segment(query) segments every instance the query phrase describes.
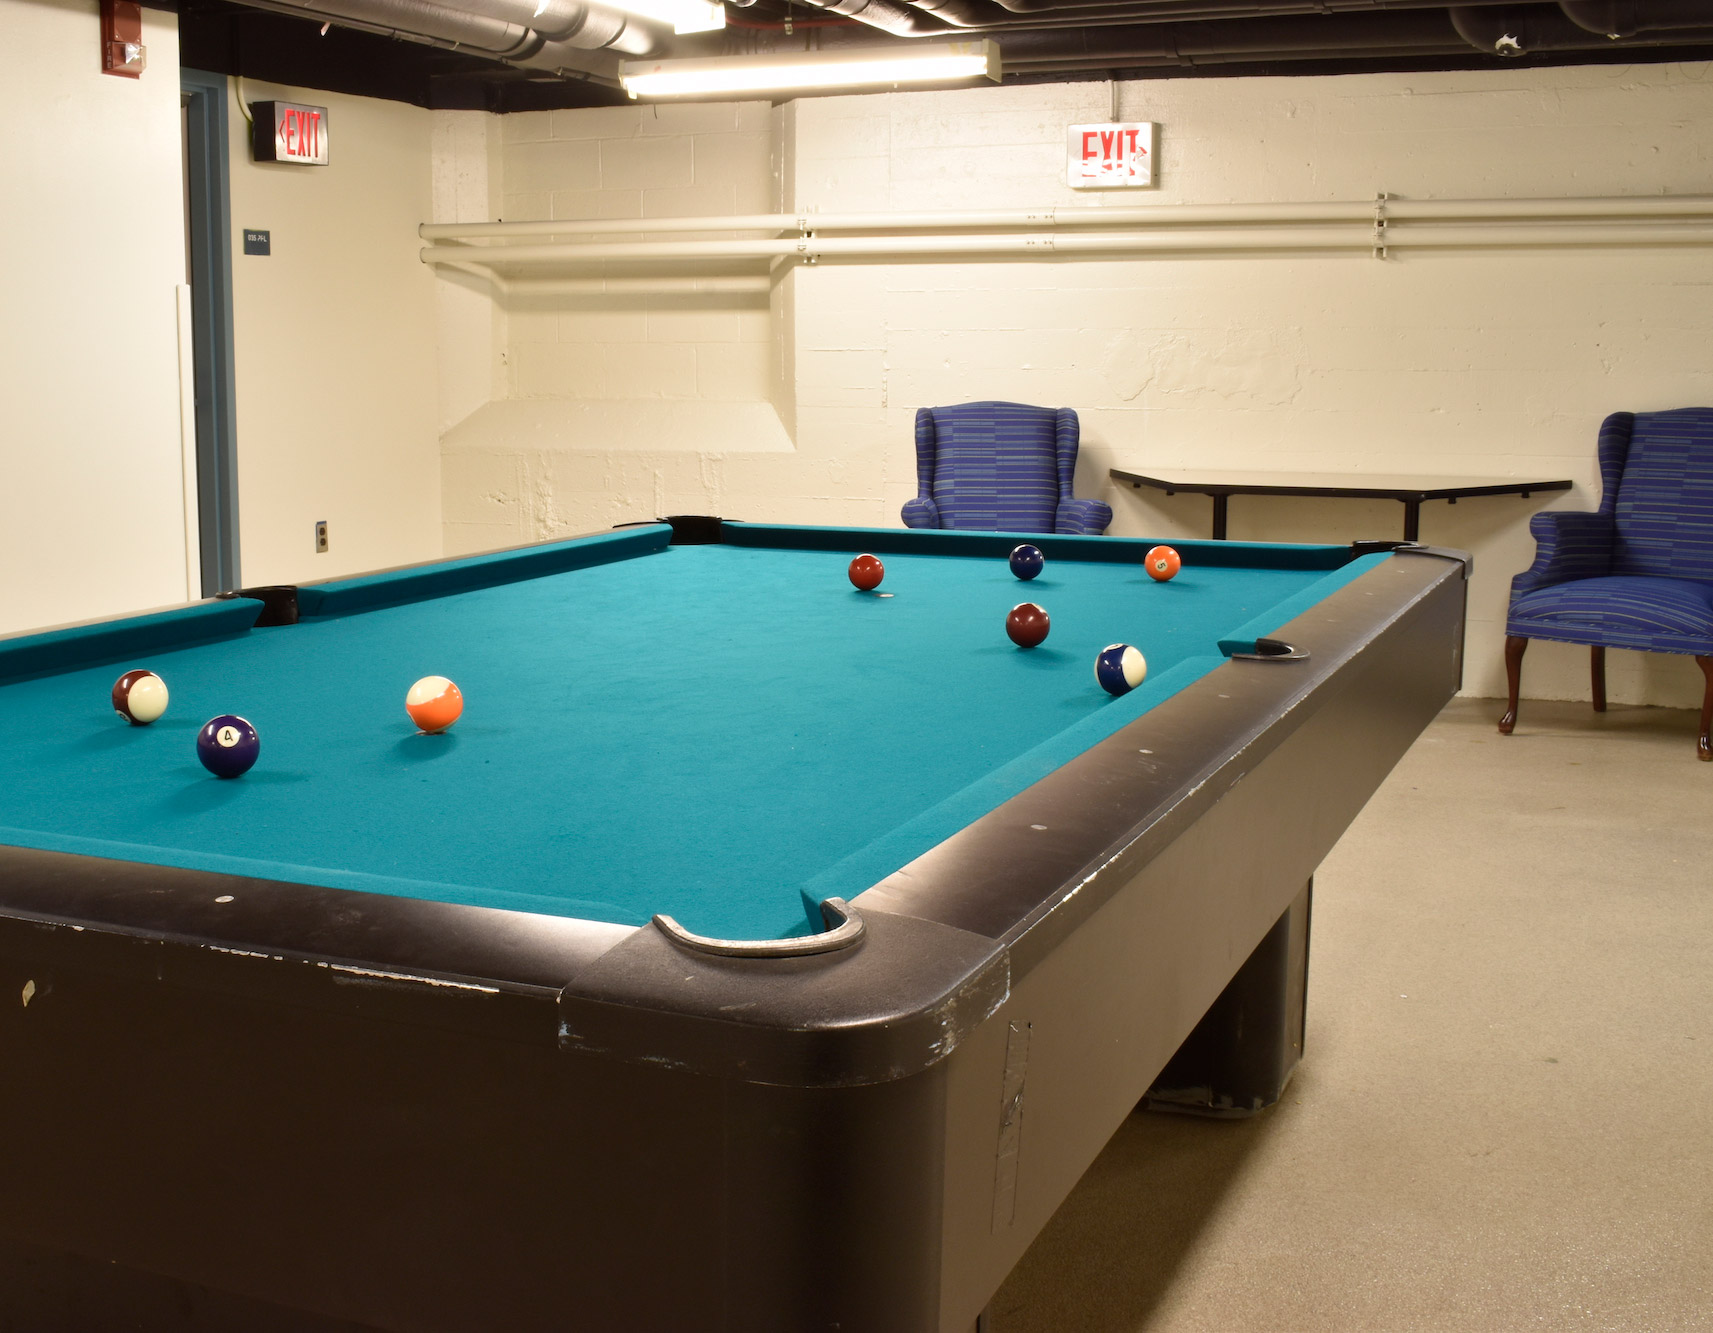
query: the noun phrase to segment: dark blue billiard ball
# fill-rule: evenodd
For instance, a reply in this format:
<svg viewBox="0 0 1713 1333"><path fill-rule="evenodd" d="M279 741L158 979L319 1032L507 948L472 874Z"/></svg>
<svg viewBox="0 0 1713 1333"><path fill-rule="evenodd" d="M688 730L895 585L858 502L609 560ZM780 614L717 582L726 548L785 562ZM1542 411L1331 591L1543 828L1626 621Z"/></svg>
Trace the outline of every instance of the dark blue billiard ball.
<svg viewBox="0 0 1713 1333"><path fill-rule="evenodd" d="M259 736L253 725L243 718L235 715L220 715L205 723L199 731L196 741L196 751L199 760L208 771L221 778L235 778L250 770L259 755Z"/></svg>
<svg viewBox="0 0 1713 1333"><path fill-rule="evenodd" d="M1097 681L1110 695L1121 696L1142 683L1148 671L1143 654L1132 646L1120 642L1108 646L1098 654L1094 670Z"/></svg>
<svg viewBox="0 0 1713 1333"><path fill-rule="evenodd" d="M1023 544L1014 548L1009 557L1009 565L1012 573L1021 580L1031 580L1041 573L1044 566L1044 558L1041 551L1035 545Z"/></svg>

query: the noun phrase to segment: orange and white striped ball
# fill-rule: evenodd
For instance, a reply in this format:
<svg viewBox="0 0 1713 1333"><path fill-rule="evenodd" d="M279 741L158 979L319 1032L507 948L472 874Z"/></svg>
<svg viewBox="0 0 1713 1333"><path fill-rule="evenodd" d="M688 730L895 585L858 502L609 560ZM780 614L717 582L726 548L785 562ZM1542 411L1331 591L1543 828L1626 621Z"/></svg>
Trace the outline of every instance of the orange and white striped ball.
<svg viewBox="0 0 1713 1333"><path fill-rule="evenodd" d="M463 710L463 697L457 686L450 679L435 675L421 678L412 685L406 696L405 706L412 720L422 732L435 733L444 731L457 721Z"/></svg>

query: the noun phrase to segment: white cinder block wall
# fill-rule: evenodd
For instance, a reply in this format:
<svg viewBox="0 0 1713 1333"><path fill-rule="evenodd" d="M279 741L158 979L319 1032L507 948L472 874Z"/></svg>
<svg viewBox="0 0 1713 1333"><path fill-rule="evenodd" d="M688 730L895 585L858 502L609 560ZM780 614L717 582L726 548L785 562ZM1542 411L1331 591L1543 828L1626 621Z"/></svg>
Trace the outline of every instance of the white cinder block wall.
<svg viewBox="0 0 1713 1333"><path fill-rule="evenodd" d="M917 406L999 397L1079 409L1085 436L1077 490L1113 503L1117 535L1205 536L1209 502L1112 488L1106 469L1163 464L1574 478L1576 490L1549 503L1590 508L1599 500L1594 437L1604 414L1713 402L1713 252L1687 250L1365 256L1211 256L1184 260L825 264L791 271L766 299L717 293L514 298L498 303L503 398L476 410L443 436L448 551L465 550L674 512L893 526L914 485L911 422ZM1108 118L1111 86L1101 83L806 99L786 105L637 108L507 117L487 162L505 218L612 216L767 209L846 211L1336 199L1541 197L1707 192L1713 179L1713 76L1707 66L1666 65L1521 71L1136 82L1121 87L1121 116L1162 123L1158 190L1084 195L1063 185L1065 125ZM1497 695L1507 583L1533 556L1526 519L1547 501L1506 497L1424 507L1423 539L1475 551L1466 689ZM1233 537L1335 541L1402 533L1398 504L1233 499ZM1614 699L1687 705L1700 700L1700 674L1687 659L1620 653L1609 664ZM1530 652L1525 686L1535 696L1586 697L1586 652L1543 643Z"/></svg>

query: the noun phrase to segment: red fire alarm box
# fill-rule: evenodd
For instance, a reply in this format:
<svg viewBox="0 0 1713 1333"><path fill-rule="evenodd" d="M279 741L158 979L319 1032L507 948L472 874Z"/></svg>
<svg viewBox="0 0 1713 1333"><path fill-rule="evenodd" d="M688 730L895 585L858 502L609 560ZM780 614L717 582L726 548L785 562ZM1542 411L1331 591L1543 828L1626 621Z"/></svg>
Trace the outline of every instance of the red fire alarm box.
<svg viewBox="0 0 1713 1333"><path fill-rule="evenodd" d="M259 101L251 104L252 120L252 156L256 162L278 161L312 165L326 165L329 161L329 133L327 108L279 101Z"/></svg>
<svg viewBox="0 0 1713 1333"><path fill-rule="evenodd" d="M99 15L103 73L138 79L146 65L146 49L142 41L141 5L130 0L102 0Z"/></svg>

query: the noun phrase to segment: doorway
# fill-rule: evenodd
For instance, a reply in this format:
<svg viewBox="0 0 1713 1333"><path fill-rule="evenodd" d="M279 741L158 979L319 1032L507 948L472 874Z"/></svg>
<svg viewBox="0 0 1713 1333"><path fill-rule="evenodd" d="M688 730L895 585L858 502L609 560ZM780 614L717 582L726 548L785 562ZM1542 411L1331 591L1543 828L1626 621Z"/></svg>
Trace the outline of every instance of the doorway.
<svg viewBox="0 0 1713 1333"><path fill-rule="evenodd" d="M202 596L207 597L239 587L239 566L228 146L227 77L181 68L181 120L184 150L186 262L194 383L196 537Z"/></svg>

